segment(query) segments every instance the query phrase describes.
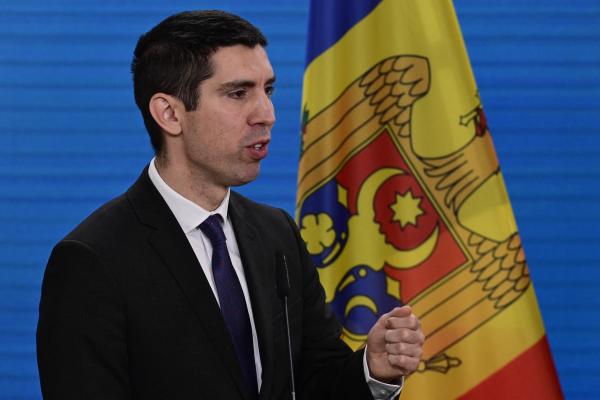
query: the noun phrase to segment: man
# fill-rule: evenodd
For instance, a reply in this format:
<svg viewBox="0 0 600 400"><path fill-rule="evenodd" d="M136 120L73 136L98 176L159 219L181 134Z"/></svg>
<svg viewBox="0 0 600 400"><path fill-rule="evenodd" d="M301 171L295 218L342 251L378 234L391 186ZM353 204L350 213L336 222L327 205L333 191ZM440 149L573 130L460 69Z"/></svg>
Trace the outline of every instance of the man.
<svg viewBox="0 0 600 400"><path fill-rule="evenodd" d="M289 307L293 359L298 397L308 399L337 399L390 398L397 394L404 377L417 369L424 337L409 307L397 308L381 318L369 333L366 351L353 352L339 339L340 327L324 302L324 294L293 220L281 210L259 205L228 189L255 180L261 160L267 156L271 128L276 120L271 99L275 78L265 50L266 40L258 29L239 17L219 11L186 12L169 17L139 39L132 64L135 97L157 155L128 192L98 209L54 248L44 276L38 331L38 362L43 396L50 399L289 399L290 373L283 309L277 294L276 273L281 263L287 264L290 284ZM283 254L285 259L275 262L275 254Z"/></svg>

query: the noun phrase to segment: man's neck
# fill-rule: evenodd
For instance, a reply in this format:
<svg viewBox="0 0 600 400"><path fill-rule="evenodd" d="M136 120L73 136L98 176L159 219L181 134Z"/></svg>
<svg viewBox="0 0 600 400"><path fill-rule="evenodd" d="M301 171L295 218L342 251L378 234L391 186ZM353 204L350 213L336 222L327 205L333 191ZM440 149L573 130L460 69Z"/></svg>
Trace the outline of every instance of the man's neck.
<svg viewBox="0 0 600 400"><path fill-rule="evenodd" d="M155 161L155 166L161 178L174 190L182 196L193 202L208 211L213 211L221 204L225 197L228 189L224 187L208 183L207 180L193 173L190 169L175 163L170 163L165 158L156 156Z"/></svg>

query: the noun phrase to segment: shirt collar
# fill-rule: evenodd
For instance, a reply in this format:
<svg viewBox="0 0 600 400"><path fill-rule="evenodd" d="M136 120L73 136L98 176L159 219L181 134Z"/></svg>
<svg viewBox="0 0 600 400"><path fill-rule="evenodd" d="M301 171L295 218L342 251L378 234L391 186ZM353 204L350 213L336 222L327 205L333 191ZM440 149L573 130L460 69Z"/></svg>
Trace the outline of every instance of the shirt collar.
<svg viewBox="0 0 600 400"><path fill-rule="evenodd" d="M183 231L187 234L197 229L200 224L211 215L218 214L223 218L223 221L227 221L228 206L230 195L230 190L228 189L225 197L219 206L213 211L208 211L183 196L170 187L161 177L158 172L155 165L155 158L153 158L150 163L148 170L148 174L152 182L159 192L176 218Z"/></svg>

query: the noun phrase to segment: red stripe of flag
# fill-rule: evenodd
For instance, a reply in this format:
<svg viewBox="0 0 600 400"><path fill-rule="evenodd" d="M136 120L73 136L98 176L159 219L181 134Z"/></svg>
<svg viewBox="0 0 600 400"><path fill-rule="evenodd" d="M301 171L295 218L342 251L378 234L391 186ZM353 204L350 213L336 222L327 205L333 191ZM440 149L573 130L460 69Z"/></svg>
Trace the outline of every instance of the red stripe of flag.
<svg viewBox="0 0 600 400"><path fill-rule="evenodd" d="M550 400L564 398L560 386L558 376L555 370L546 336L544 335L536 344L521 354L501 369L459 398L469 399L503 400L507 399Z"/></svg>

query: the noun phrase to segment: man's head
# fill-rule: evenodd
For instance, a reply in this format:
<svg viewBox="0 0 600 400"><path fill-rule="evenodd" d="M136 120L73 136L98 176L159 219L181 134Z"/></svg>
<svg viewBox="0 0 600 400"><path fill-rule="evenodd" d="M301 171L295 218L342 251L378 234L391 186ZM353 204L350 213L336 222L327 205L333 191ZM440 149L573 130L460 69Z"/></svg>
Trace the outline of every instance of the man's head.
<svg viewBox="0 0 600 400"><path fill-rule="evenodd" d="M198 89L201 82L211 77L215 73L211 57L220 48L241 45L251 48L258 46L265 47L268 41L259 30L247 21L235 15L220 11L192 11L177 14L167 18L151 30L140 37L135 50L131 68L133 76L135 100L140 109L154 149L158 156L163 150L164 138L159 125L150 113L149 106L152 96L158 93L164 93L179 99L185 107L186 111L193 111L197 107L200 94Z"/></svg>

